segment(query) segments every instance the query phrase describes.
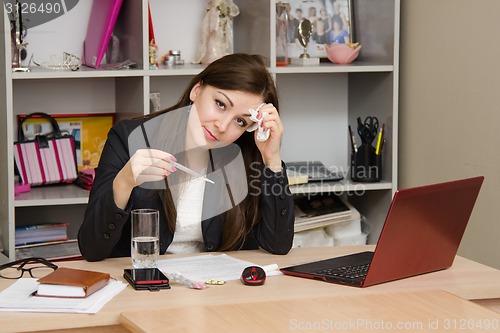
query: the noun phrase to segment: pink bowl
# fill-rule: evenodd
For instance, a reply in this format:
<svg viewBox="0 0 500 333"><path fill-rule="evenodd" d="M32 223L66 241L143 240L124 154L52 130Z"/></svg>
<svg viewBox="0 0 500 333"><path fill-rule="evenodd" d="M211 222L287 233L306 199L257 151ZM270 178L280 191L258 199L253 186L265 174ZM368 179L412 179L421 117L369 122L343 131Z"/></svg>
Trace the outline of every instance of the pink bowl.
<svg viewBox="0 0 500 333"><path fill-rule="evenodd" d="M353 48L346 44L340 44L336 43L334 44L327 45L327 56L330 61L337 64L348 64L354 61L358 56L361 49L361 44Z"/></svg>

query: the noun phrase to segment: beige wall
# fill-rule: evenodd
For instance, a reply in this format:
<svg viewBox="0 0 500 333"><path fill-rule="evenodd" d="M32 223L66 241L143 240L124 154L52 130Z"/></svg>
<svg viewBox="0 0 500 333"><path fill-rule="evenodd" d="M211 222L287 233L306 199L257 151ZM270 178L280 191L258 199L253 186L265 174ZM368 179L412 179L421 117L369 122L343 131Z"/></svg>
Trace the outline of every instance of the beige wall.
<svg viewBox="0 0 500 333"><path fill-rule="evenodd" d="M399 187L402 188L484 174L485 181L459 251L461 255L500 269L500 42L500 0L401 0L401 34L399 154Z"/></svg>

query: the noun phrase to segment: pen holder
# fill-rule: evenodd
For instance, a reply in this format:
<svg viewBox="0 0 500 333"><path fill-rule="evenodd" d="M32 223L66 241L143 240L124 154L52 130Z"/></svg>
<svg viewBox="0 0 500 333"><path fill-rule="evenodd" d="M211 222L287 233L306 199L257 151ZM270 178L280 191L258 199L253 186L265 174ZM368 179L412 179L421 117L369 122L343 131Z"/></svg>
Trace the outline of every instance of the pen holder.
<svg viewBox="0 0 500 333"><path fill-rule="evenodd" d="M376 150L372 145L368 144L362 144L358 149L351 157L351 180L358 182L378 182L381 180L382 172L382 154L376 154Z"/></svg>

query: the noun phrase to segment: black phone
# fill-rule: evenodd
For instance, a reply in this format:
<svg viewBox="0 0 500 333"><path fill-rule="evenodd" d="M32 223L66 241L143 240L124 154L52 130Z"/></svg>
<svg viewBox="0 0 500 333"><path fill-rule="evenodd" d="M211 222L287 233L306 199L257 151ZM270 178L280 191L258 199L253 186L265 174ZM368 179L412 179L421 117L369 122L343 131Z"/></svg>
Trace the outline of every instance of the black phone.
<svg viewBox="0 0 500 333"><path fill-rule="evenodd" d="M134 289L139 290L150 290L152 291L162 289L170 289L169 280L164 273L157 268L137 268L133 269L124 269L124 277Z"/></svg>

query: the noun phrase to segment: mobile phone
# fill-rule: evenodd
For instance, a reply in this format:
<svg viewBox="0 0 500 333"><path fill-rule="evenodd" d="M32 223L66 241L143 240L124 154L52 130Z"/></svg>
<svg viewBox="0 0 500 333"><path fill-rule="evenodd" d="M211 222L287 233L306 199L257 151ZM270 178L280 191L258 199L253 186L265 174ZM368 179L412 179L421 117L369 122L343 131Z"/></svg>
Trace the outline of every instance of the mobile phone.
<svg viewBox="0 0 500 333"><path fill-rule="evenodd" d="M134 269L124 269L124 277L134 289L139 290L150 290L169 289L169 279L157 268L136 268Z"/></svg>

